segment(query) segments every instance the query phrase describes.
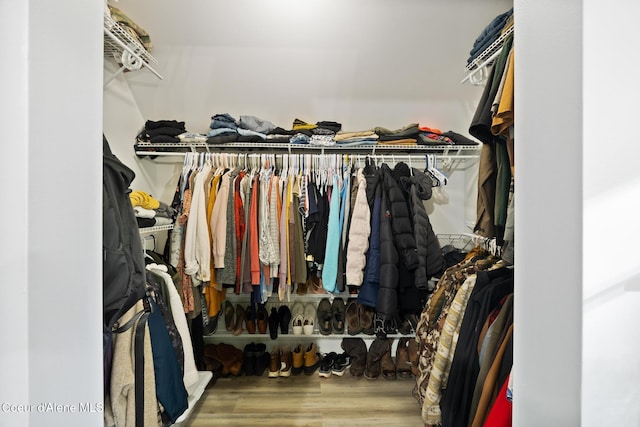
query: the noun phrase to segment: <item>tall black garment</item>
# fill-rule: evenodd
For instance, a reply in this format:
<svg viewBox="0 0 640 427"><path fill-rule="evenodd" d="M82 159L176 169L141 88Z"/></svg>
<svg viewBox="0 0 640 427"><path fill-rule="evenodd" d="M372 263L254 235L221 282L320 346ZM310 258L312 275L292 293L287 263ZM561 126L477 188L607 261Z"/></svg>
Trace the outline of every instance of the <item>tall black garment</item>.
<svg viewBox="0 0 640 427"><path fill-rule="evenodd" d="M440 406L442 414L442 423L443 427L451 426L456 427L466 427L468 424L472 399L479 370L479 357L477 349L479 334L487 317L497 306L502 298L513 292L513 270L505 268L489 271L478 271L475 285L468 302L464 315L446 389L443 390Z"/></svg>
<svg viewBox="0 0 640 427"><path fill-rule="evenodd" d="M314 183L310 181L309 186L309 197L314 197L316 202L317 209L317 213L310 213L306 221L306 227L310 233L308 241L308 246L309 254L313 256L315 264L323 264L324 260L327 237L329 213L329 202L326 191L321 194Z"/></svg>

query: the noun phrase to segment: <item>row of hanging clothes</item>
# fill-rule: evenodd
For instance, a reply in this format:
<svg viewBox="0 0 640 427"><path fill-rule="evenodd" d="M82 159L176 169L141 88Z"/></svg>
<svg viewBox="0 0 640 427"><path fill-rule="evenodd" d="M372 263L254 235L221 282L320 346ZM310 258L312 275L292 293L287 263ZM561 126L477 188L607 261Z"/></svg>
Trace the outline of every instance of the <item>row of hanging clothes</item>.
<svg viewBox="0 0 640 427"><path fill-rule="evenodd" d="M513 266L505 257L495 239L463 234L457 235L439 235L444 253L454 246L457 253L463 255L454 263L447 263L448 267L438 280L420 316L416 330L416 340L418 344L418 373L414 390L414 396L421 406L421 415L425 426L492 426L511 425L511 404L513 393L511 373L513 362L513 305L514 277Z"/></svg>
<svg viewBox="0 0 640 427"><path fill-rule="evenodd" d="M429 222L424 204L436 189L445 186L449 177L437 167L436 156L355 155L335 154L213 153L186 153L172 204L178 215L169 239L168 260L177 269L185 313L204 314L205 331L209 318L217 316L228 289L232 287L234 294L251 293L252 304L264 304L271 295L277 295L281 301L287 301L292 293L336 293L348 290L357 295L361 303L378 309L383 316L392 317L402 311L418 314L426 297L427 279L442 272L444 264L437 240Z"/></svg>

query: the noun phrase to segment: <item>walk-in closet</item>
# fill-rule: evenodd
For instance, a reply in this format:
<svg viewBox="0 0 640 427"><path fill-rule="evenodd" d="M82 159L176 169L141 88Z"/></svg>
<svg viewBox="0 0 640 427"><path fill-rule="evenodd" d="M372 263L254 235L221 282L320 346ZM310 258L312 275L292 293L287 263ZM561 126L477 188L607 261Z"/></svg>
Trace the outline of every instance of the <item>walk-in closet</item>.
<svg viewBox="0 0 640 427"><path fill-rule="evenodd" d="M631 20L635 5L508 1L359 1L181 2L130 0L38 2L2 6L2 54L12 62L3 81L7 142L2 162L10 208L2 211L8 234L1 249L6 281L0 300L7 344L0 370L0 425L503 425L636 425L632 325L636 323L637 273L625 244L636 236L622 223L628 218L635 145L612 150L585 144L603 133L594 127L614 113L598 106L616 104L632 112L632 90L618 90L627 79L624 54L615 70L586 66L601 64L602 23ZM624 41L633 39L633 25L624 25ZM613 90L592 90L605 79ZM601 340L616 340L616 352ZM632 135L623 116L622 132Z"/></svg>

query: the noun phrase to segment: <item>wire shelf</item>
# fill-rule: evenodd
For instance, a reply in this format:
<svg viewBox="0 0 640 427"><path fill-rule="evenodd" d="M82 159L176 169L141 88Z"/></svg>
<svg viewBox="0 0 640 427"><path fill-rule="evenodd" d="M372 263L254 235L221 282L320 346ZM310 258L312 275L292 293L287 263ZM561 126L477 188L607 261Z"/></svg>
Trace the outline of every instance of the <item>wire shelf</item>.
<svg viewBox="0 0 640 427"><path fill-rule="evenodd" d="M157 226L141 228L140 227L139 232L141 234L148 234L156 232L163 231L171 230L174 228L174 224L169 224L165 225Z"/></svg>

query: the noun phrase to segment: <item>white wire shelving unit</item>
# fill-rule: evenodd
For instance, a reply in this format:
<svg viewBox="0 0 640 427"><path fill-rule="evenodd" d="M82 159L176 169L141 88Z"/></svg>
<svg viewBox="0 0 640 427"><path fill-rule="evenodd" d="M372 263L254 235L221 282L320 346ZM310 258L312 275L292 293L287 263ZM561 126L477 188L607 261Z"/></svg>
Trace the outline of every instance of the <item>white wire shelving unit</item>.
<svg viewBox="0 0 640 427"><path fill-rule="evenodd" d="M498 57L505 42L514 31L514 27L512 24L504 33L470 63L466 67L466 75L461 83L468 81L472 84L477 86L485 83L489 73L488 73L487 69L495 60Z"/></svg>
<svg viewBox="0 0 640 427"><path fill-rule="evenodd" d="M104 17L104 57L114 61L121 66L118 70L111 75L104 83L104 88L118 75L126 70L134 71L146 68L160 79L164 79L154 68L152 64L158 64L158 61L128 32L118 23L115 21L109 13L105 12Z"/></svg>

